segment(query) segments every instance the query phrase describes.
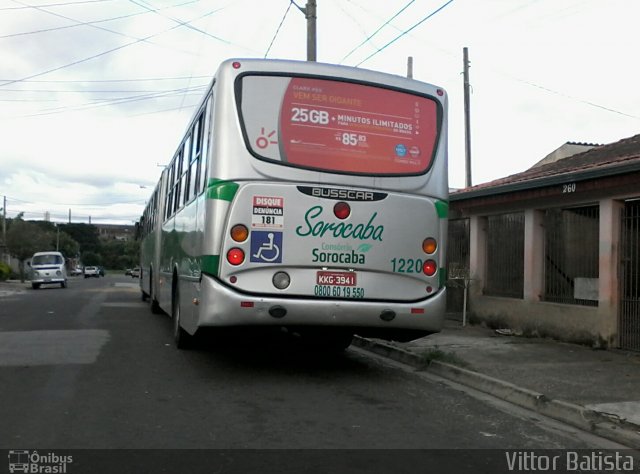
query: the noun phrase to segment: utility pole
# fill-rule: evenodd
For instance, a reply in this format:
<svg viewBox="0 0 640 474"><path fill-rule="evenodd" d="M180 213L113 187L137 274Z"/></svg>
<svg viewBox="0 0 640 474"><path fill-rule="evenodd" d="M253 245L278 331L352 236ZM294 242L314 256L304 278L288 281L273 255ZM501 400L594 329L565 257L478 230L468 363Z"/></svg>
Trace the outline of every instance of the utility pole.
<svg viewBox="0 0 640 474"><path fill-rule="evenodd" d="M413 79L413 57L411 56L409 56L407 62L407 78Z"/></svg>
<svg viewBox="0 0 640 474"><path fill-rule="evenodd" d="M304 14L307 21L307 61L316 61L316 29L317 9L316 0L307 0L306 6L304 8L299 6L294 0L290 0L295 7Z"/></svg>
<svg viewBox="0 0 640 474"><path fill-rule="evenodd" d="M315 62L317 60L316 49L316 27L317 11L316 0L308 0L304 11L307 22L307 61L311 61Z"/></svg>
<svg viewBox="0 0 640 474"><path fill-rule="evenodd" d="M469 70L468 47L463 47L463 66L464 88L464 108L465 130L465 166L466 172L465 187L469 187L472 186L471 170L471 148L470 125L470 93Z"/></svg>

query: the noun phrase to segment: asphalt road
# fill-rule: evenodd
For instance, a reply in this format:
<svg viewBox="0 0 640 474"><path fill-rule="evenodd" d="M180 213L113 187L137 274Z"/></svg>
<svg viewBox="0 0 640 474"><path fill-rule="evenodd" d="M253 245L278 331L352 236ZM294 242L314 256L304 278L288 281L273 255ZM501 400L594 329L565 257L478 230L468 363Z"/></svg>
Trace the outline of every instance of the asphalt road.
<svg viewBox="0 0 640 474"><path fill-rule="evenodd" d="M173 346L170 318L151 314L147 303L142 303L136 280L117 274L98 279L72 278L68 288L22 289L20 293L0 295L0 449L29 448L345 448L368 449L393 448L485 448L513 449L606 447L600 439L543 421L538 417L475 396L351 347L343 355L310 354L283 343L279 338L236 342L225 347L205 338L195 350L179 351Z"/></svg>

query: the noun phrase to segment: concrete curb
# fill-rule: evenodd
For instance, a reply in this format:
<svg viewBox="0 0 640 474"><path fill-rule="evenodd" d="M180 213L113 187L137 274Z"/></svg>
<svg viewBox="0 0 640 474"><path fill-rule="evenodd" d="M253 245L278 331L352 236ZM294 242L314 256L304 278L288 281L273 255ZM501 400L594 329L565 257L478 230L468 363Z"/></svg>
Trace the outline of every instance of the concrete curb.
<svg viewBox="0 0 640 474"><path fill-rule="evenodd" d="M354 345L371 352L420 369L424 369L431 373L474 389L573 426L635 449L640 449L640 426L598 412L573 403L551 399L541 393L517 386L505 381L463 368L435 360L428 363L424 358L419 355L385 343L355 336L353 341Z"/></svg>

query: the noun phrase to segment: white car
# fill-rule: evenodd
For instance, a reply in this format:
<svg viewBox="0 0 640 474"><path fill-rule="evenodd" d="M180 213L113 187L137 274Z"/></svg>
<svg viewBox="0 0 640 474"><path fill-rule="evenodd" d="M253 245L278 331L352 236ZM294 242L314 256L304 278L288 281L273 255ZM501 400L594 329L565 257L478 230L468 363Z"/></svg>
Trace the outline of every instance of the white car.
<svg viewBox="0 0 640 474"><path fill-rule="evenodd" d="M140 269L141 268L137 267L133 269L132 268L131 274L132 278L140 278Z"/></svg>
<svg viewBox="0 0 640 474"><path fill-rule="evenodd" d="M99 278L99 271L98 267L94 266L88 266L84 267L84 278L94 277Z"/></svg>

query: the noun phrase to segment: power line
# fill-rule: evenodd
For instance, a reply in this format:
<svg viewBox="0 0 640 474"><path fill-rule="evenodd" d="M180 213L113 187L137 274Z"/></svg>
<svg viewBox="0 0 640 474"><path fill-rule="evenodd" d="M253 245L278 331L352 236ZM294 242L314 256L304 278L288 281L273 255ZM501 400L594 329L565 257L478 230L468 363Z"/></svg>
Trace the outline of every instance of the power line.
<svg viewBox="0 0 640 474"><path fill-rule="evenodd" d="M182 22L166 30L152 34L134 41L88 57L47 70L19 79L11 80L0 84L0 87L27 80L54 72L63 69L86 62L122 49L127 47L147 40L183 26L187 26L187 22ZM196 21L217 12L222 9L217 9L189 21Z"/></svg>
<svg viewBox="0 0 640 474"><path fill-rule="evenodd" d="M114 0L84 0L84 1L56 3L49 4L39 5L39 7L53 7L58 6L77 5L91 3L97 3L113 1ZM18 7L6 7L0 8L0 11L11 10L18 10L32 8L32 6L22 6Z"/></svg>
<svg viewBox="0 0 640 474"><path fill-rule="evenodd" d="M97 103L95 102L81 104L74 106L63 106L50 109L46 109L36 113L18 116L18 118L24 118L51 115L73 111L85 110L93 108L115 105L120 105L133 102L183 95L204 89L207 86L196 86L189 88L183 88L165 91L160 93L144 94L136 96L124 97L108 99L97 99ZM200 96L203 94L199 93L196 95Z"/></svg>
<svg viewBox="0 0 640 474"><path fill-rule="evenodd" d="M282 26L293 3L293 0L290 0L289 4L285 12L269 45L264 55L264 58L267 58L269 52L276 38L277 37Z"/></svg>
<svg viewBox="0 0 640 474"><path fill-rule="evenodd" d="M370 55L363 60L356 64L356 68L362 64L385 49L392 44L429 19L438 13L454 1L455 0L448 0L447 2L408 29L403 31L402 33Z"/></svg>
<svg viewBox="0 0 640 474"><path fill-rule="evenodd" d="M640 116L630 114L605 106L583 99L569 95L529 81L512 76L505 73L507 76L516 81L542 90L547 92L579 102L587 105L617 114L627 117L636 119L640 119Z"/></svg>
<svg viewBox="0 0 640 474"><path fill-rule="evenodd" d="M342 58L339 63L340 64L347 58L366 43L392 21L409 7L416 0L411 0L400 10L390 18L386 21L377 29L363 41L358 45L352 49L349 53Z"/></svg>
<svg viewBox="0 0 640 474"><path fill-rule="evenodd" d="M130 79L103 79L97 80L93 79L83 80L23 80L22 83L101 83L124 82L164 81L167 80L187 80L201 78L206 78L211 79L211 75L204 75L200 76L187 76L165 77L142 78ZM0 81L10 81L10 79L0 79Z"/></svg>
<svg viewBox="0 0 640 474"><path fill-rule="evenodd" d="M160 13L160 9L154 8L149 7L145 5L134 0L128 0L132 3L160 16L170 20L176 23L181 26L184 26L207 36L229 45L232 43L224 39L211 34L194 26L189 24L195 19L188 22L183 22L183 21L164 14ZM217 10L218 11L223 9L224 7Z"/></svg>
<svg viewBox="0 0 640 474"><path fill-rule="evenodd" d="M148 89L150 90L136 89L127 90L125 89L91 89L79 90L57 89L3 89L0 92L49 93L70 93L75 94L90 93L94 94L105 93L159 93L166 92L168 89ZM209 84L201 84L199 85L189 86L193 88L201 87L205 87Z"/></svg>
<svg viewBox="0 0 640 474"><path fill-rule="evenodd" d="M96 24L114 21L148 14L148 11L135 13L104 19L84 22L49 11L45 9L46 5L37 5L39 6L30 5L14 0L15 1L25 6L19 8L29 8L34 9L75 22L75 24L30 31L10 34L0 36L0 39L41 33L73 28L80 26L89 26L100 29L102 28L95 26ZM179 7L193 3L199 2L201 0L192 0L190 1L161 8L164 9L169 9ZM106 31L132 38L134 37L118 32L107 29L104 30ZM100 1L112 1L110 0L97 0Z"/></svg>

